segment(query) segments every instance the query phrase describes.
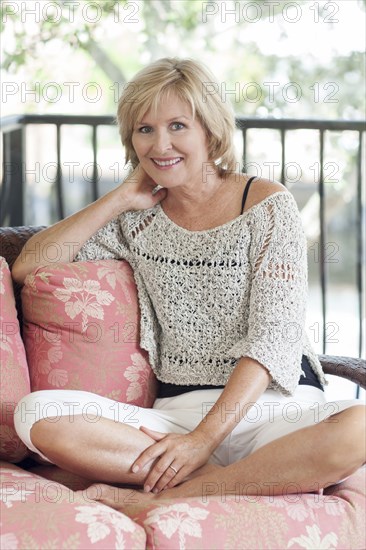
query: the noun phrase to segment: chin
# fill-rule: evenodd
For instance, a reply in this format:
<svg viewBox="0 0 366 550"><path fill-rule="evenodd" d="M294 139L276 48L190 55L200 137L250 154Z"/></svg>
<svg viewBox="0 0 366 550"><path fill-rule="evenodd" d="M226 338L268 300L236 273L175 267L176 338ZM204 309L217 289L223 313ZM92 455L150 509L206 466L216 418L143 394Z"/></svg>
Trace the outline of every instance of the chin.
<svg viewBox="0 0 366 550"><path fill-rule="evenodd" d="M185 181L178 180L174 177L174 173L170 175L166 174L163 175L159 173L160 174L153 173L155 174L149 174L149 175L156 183L158 185L165 188L172 188L184 185Z"/></svg>

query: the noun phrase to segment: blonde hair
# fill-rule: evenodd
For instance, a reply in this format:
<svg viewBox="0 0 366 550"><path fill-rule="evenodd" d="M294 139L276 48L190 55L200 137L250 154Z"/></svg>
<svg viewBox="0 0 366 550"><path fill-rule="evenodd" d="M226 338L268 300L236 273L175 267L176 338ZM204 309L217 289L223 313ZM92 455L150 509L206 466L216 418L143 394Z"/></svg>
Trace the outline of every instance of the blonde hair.
<svg viewBox="0 0 366 550"><path fill-rule="evenodd" d="M161 100L171 93L191 105L193 117L197 117L205 131L207 138L209 159L214 162L220 176L224 176L227 172L234 172L237 165L234 144L235 118L233 110L230 104L225 102L219 92L219 86L211 72L201 63L191 59L162 58L142 69L135 76L126 86L119 100L117 112L117 121L122 142L126 152L126 161L131 163L134 169L139 161L132 144L132 134L137 121L149 110L156 111Z"/></svg>

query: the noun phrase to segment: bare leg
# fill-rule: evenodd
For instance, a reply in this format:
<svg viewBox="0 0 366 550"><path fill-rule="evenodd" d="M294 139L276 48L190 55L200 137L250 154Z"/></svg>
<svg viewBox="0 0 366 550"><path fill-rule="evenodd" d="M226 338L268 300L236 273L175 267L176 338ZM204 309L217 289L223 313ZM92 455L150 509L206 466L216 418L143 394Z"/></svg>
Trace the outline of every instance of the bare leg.
<svg viewBox="0 0 366 550"><path fill-rule="evenodd" d="M192 497L206 498L211 495L273 495L311 492L328 486L351 474L366 462L365 435L365 407L356 405L331 417L339 422L321 422L313 426L304 428L282 437L262 447L247 457L229 466L198 476L171 489L167 489L156 496L135 491L133 496L134 506L144 505L152 500ZM131 492L99 484L96 488L98 495L97 499L114 508L121 509L131 504Z"/></svg>
<svg viewBox="0 0 366 550"><path fill-rule="evenodd" d="M142 485L152 464L146 466L142 471L135 473L131 472L131 466L144 449L156 442L146 434L133 427L104 418L99 418L98 422L90 423L81 415L75 415L71 417L65 415L54 422L47 420L41 420L35 423L31 430L31 438L33 443L48 459L61 468L94 481L102 481L119 484ZM212 471L220 467L207 464L191 474L187 479Z"/></svg>
<svg viewBox="0 0 366 550"><path fill-rule="evenodd" d="M155 442L148 435L133 427L104 418L99 418L97 422L93 423L86 421L82 415L62 416L54 423L44 419L35 423L31 430L31 438L33 443L48 459L61 468L92 480L113 483L127 483L140 486L144 481L151 465L136 473L132 473L131 466L142 451Z"/></svg>

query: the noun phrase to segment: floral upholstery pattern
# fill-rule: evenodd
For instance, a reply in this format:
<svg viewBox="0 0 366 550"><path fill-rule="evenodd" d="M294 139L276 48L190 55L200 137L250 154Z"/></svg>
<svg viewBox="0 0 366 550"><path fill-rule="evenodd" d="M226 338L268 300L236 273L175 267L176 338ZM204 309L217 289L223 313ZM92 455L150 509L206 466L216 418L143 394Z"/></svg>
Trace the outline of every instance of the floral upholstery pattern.
<svg viewBox="0 0 366 550"><path fill-rule="evenodd" d="M146 536L144 530L125 515L92 500L87 489L77 493L71 491L59 483L47 481L41 477L10 464L2 463L0 491L1 529L0 548L7 550L34 549L38 548L53 549L111 549L115 548L129 550L146 548Z"/></svg>
<svg viewBox="0 0 366 550"><path fill-rule="evenodd" d="M332 549L364 549L366 537L364 516L365 506L364 498L366 479L366 469L362 468L343 483L329 487L323 494L291 494L280 496L241 495L237 496L213 496L198 498L177 499L146 508L143 512L131 513L131 518L146 529L147 536L147 547L161 550L176 549L238 550L309 549L315 550Z"/></svg>
<svg viewBox="0 0 366 550"><path fill-rule="evenodd" d="M0 227L0 256L6 258L10 271L16 259L19 255L23 247L27 240L40 230L45 228L42 226L20 226L16 227ZM21 285L13 280L13 288L15 299L15 303L22 332L22 319L21 296L20 296L22 285Z"/></svg>
<svg viewBox="0 0 366 550"><path fill-rule="evenodd" d="M132 269L126 261L105 260L93 262L78 262L44 267L27 276L22 293L24 339L30 375L32 391L47 389L72 389L88 391L119 401L146 407L151 406L156 396L157 385L154 373L149 365L147 352L139 347L139 310L136 289Z"/></svg>
<svg viewBox="0 0 366 550"><path fill-rule="evenodd" d="M0 390L0 400L1 404L0 415L0 459L5 459L15 463L27 457L28 451L15 432L13 420L13 415L17 402L31 390L24 346L20 333L15 303L11 276L7 262L4 258L0 256L0 299L1 303L0 314L0 342L1 364L0 375L1 379Z"/></svg>

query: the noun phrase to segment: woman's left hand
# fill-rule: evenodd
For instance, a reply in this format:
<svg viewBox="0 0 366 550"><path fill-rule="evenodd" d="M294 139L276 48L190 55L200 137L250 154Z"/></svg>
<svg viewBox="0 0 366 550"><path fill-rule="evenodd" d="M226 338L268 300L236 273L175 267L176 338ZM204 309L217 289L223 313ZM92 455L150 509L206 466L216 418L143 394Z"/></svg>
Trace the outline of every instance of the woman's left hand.
<svg viewBox="0 0 366 550"><path fill-rule="evenodd" d="M147 492L152 491L155 493L159 492L166 488L170 488L182 482L187 476L200 467L206 464L213 450L210 443L201 433L193 431L187 434L162 433L148 429L144 427L139 428L157 442L144 450L132 466L132 471L136 472L140 470L149 463L157 459L144 482L144 490Z"/></svg>

